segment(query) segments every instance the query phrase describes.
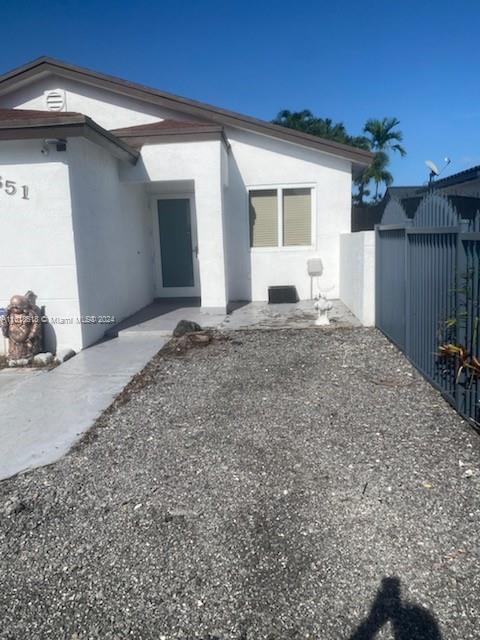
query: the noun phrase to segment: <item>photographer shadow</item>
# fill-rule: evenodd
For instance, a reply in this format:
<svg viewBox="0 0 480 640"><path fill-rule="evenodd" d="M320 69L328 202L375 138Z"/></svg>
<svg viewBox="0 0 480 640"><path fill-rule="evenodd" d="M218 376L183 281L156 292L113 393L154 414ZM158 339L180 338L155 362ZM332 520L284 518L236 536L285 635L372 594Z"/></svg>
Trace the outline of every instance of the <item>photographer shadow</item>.
<svg viewBox="0 0 480 640"><path fill-rule="evenodd" d="M396 577L387 577L382 579L381 586L378 591L368 616L357 628L348 640L372 640L384 625L390 622L392 628L394 640L441 640L442 638L439 627L433 615L425 608L401 600L401 593L400 580Z"/></svg>

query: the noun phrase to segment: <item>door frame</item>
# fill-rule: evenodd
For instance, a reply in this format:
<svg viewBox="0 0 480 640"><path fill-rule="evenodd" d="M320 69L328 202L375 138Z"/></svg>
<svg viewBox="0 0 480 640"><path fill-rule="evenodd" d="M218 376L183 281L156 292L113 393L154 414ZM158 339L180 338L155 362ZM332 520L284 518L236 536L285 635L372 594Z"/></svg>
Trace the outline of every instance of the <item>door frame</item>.
<svg viewBox="0 0 480 640"><path fill-rule="evenodd" d="M154 264L155 297L161 298L176 297L200 297L201 293L200 286L198 251L198 238L196 221L195 198L193 193L180 193L159 194L152 196L151 204L153 219ZM160 233L158 215L158 201L163 200L189 200L193 261L193 265L194 287L163 287Z"/></svg>

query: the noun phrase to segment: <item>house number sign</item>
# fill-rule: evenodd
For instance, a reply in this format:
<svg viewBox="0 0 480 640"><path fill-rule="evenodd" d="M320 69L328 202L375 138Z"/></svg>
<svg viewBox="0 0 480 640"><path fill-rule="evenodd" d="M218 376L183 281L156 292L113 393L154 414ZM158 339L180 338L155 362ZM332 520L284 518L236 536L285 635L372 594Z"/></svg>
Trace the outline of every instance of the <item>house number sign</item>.
<svg viewBox="0 0 480 640"><path fill-rule="evenodd" d="M14 181L9 179L5 179L0 175L0 191L4 191L7 195L20 197L27 200L29 199L29 187L26 185L19 185Z"/></svg>

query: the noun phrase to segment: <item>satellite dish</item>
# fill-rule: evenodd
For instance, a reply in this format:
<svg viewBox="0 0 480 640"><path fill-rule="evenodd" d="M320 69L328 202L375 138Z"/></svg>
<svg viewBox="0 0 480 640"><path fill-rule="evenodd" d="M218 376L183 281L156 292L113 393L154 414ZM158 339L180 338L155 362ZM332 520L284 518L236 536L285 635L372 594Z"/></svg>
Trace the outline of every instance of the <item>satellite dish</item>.
<svg viewBox="0 0 480 640"><path fill-rule="evenodd" d="M431 173L432 174L438 176L440 172L438 168L433 161L429 160L428 160L426 161L425 162L426 166L430 169Z"/></svg>

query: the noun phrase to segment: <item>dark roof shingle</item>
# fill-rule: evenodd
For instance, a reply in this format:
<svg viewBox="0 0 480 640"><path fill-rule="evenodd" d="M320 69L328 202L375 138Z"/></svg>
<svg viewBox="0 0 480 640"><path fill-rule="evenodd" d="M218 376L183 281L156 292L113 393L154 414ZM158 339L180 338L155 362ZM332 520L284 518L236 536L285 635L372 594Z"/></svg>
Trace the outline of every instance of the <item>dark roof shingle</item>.
<svg viewBox="0 0 480 640"><path fill-rule="evenodd" d="M16 109L10 109L0 108L0 123L26 122L32 122L36 120L42 121L49 120L57 120L60 118L77 118L82 117L82 114L75 112L51 111Z"/></svg>
<svg viewBox="0 0 480 640"><path fill-rule="evenodd" d="M151 135L160 132L193 131L197 130L218 129L221 128L211 123L197 121L197 122L172 119L166 119L161 121L111 130L113 134L121 136L138 136Z"/></svg>

